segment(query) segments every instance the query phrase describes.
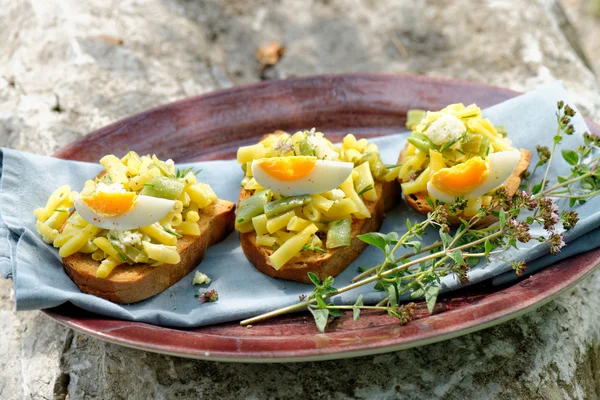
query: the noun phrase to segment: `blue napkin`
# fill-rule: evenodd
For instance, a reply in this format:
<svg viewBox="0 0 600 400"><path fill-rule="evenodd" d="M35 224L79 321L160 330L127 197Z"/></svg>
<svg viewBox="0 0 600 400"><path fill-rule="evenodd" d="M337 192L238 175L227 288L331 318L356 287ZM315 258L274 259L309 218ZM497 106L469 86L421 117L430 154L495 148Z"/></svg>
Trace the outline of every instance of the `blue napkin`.
<svg viewBox="0 0 600 400"><path fill-rule="evenodd" d="M194 327L242 319L298 302L298 296L312 292L311 285L273 279L258 272L246 259L239 245L237 233L230 234L223 242L211 247L198 268L214 280L208 288L218 290L219 301L200 304L194 296L199 290L199 286L192 286L193 272L164 292L150 299L131 305L119 305L81 292L65 273L55 248L44 243L37 235L33 210L43 205L49 196L59 185L68 184L75 190L80 190L85 180L96 175L101 169L99 164L67 161L24 153L3 148L0 153L0 274L14 281L16 310L44 309L69 302L86 310L116 318L174 327ZM536 144L549 144L556 129L555 106L559 99L572 104L562 83L558 82L487 109L484 114L496 124L505 125L515 145L533 150ZM600 216L598 199L577 207L580 218L578 226L567 233L566 240L570 242L561 254L573 255L600 245ZM199 179L211 185L220 198L237 201L242 172L235 160L202 162L185 165L203 169ZM547 245L531 242L507 254L509 258L524 259L537 270L557 261L549 255ZM489 265L474 268L469 274L471 284L495 277L500 284L515 277L506 263L493 262ZM335 280L336 286L347 285L356 274L358 266L373 266L381 261L381 251L369 246L360 257ZM381 231L405 231L405 219L418 220L423 217L402 204L388 214ZM375 139L385 163L394 164L406 138L406 133ZM335 303L353 303L359 294L365 294L365 301L378 301L382 296L370 286L350 291L336 298ZM573 119L577 134L564 139L565 146L573 148L582 141L581 135L588 128L579 114ZM441 292L453 290L461 286L453 276L442 279ZM549 175L555 179L558 170L567 170L567 164L558 157ZM431 243L434 235L427 235L423 244ZM559 201L561 208L567 205Z"/></svg>

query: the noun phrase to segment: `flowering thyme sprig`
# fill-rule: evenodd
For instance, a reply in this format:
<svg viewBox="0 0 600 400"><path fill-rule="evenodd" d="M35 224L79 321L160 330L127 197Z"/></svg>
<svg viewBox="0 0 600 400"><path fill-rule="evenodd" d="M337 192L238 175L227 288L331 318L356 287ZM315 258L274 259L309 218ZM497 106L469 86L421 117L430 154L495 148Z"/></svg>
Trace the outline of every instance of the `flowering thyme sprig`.
<svg viewBox="0 0 600 400"><path fill-rule="evenodd" d="M491 205L480 208L476 214L468 220L461 219L461 225L452 232L448 223L448 215L460 213L466 207L466 199L460 198L452 204L430 204L433 210L424 221L418 222L407 221L407 231L400 237L395 231L387 234L369 233L358 237L362 240L382 250L385 257L382 263L362 271L350 285L339 288L333 287L334 279L330 276L321 283L315 274L308 274L315 287L313 293L297 304L267 313L241 322L243 326L290 312L307 308L311 312L320 331L324 331L330 319L341 316L343 310L352 310L354 319L359 319L361 309L374 309L383 311L405 324L413 318L414 304L400 305L401 296L406 295L412 299L425 298L429 313L433 312L439 292L440 277L453 275L462 283L468 282L468 270L483 261L497 260L509 263L518 276L526 270L526 262L503 258L503 253L511 247L518 248L518 244L535 240L548 244L551 254L557 254L565 244L559 225L566 230L573 228L578 222L577 213L573 210L561 212L551 197L571 197L571 206L584 202L600 193L599 175L597 171L598 157L591 154L600 146L600 138L585 132L584 144L574 151L563 149L560 154L572 166L570 174L559 178L555 185L548 186L548 174L556 153L564 135L571 135L574 131L571 121L576 111L559 101L556 116L558 125L551 150L538 146L539 161L528 179L534 180L537 168L546 165L542 180L536 184L530 183L530 191L519 191L511 196L503 189L497 190ZM363 305L362 294L354 305L336 305L329 302L330 298L361 286L373 283L375 289L385 292L384 298L376 305ZM427 229L438 229L439 240L428 246L421 246L421 237ZM482 228L479 223L491 214L497 217L497 222ZM544 235L534 235L531 228L535 225L543 228ZM401 249L411 249L402 255L395 254Z"/></svg>

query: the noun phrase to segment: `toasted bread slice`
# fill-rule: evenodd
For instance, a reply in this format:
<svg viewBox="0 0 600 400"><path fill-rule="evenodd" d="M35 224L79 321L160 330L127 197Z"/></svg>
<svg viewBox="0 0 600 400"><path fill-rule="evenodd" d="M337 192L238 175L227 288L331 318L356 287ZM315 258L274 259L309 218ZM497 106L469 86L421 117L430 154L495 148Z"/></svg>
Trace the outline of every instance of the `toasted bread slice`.
<svg viewBox="0 0 600 400"><path fill-rule="evenodd" d="M531 158L531 151L524 149L520 149L521 157L514 171L505 182L503 186L509 195L512 196L518 189L521 183L521 176L528 168ZM406 202L414 209L418 212L425 215L433 210L427 202L428 194L426 191L405 196ZM489 225L498 219L492 215L489 215L477 222L476 226L485 226ZM467 220L470 218L461 213L456 215L450 215L449 220L451 224L459 224L460 222L459 217ZM398 163L402 163L405 154L406 146L405 147L398 157ZM398 183L403 183L398 179L397 179Z"/></svg>
<svg viewBox="0 0 600 400"><path fill-rule="evenodd" d="M261 272L272 277L306 283L310 283L307 273L314 272L322 282L329 276L335 277L348 267L352 261L356 259L368 244L355 237L358 235L379 230L384 218L384 213L394 207L400 201L400 191L398 186L394 181L385 183L378 182L374 185L379 199L375 202L365 201L366 206L371 214L371 218L361 219L354 218L352 222L352 237L350 246L333 249L328 249L326 253L319 253L311 251L304 252L288 261L280 270L276 270L270 262L269 257L275 250L265 246L256 245L256 232L240 233L240 240L242 248L247 258ZM251 196L253 192L241 189L239 202Z"/></svg>
<svg viewBox="0 0 600 400"><path fill-rule="evenodd" d="M77 253L62 259L66 272L82 291L108 300L117 303L127 304L137 302L153 296L165 290L177 282L193 270L203 258L208 247L223 240L234 229L235 213L235 203L218 199L216 202L200 210L200 219L198 223L200 227L201 236L191 236L185 235L177 241L176 246L182 260L177 264L162 264L158 266L153 266L146 264L122 265L115 268L107 278L96 278L96 271L101 262L93 260L89 254Z"/></svg>

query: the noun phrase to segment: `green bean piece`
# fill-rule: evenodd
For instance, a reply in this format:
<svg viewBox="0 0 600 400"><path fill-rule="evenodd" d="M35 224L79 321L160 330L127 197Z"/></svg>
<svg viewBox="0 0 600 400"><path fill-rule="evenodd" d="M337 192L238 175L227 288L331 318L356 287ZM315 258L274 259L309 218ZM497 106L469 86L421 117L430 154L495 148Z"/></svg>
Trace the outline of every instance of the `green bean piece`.
<svg viewBox="0 0 600 400"><path fill-rule="evenodd" d="M486 158L489 152L490 145L491 143L490 139L486 136L484 136L480 145L479 151L478 153L482 158Z"/></svg>
<svg viewBox="0 0 600 400"><path fill-rule="evenodd" d="M236 216L236 220L235 224L236 228L247 223L251 222L252 218L261 214L264 212L264 206L269 202L270 198L270 190L262 190L264 191L257 192L250 197L240 202L238 207L238 211Z"/></svg>
<svg viewBox="0 0 600 400"><path fill-rule="evenodd" d="M264 205L264 212L268 218L270 218L288 211L298 207L301 207L305 205L310 203L312 199L310 195L298 195L300 196L295 196L283 198L282 199L270 202Z"/></svg>
<svg viewBox="0 0 600 400"><path fill-rule="evenodd" d="M140 193L142 195L173 200L177 199L183 191L185 184L176 179L164 176L155 176L146 183Z"/></svg>
<svg viewBox="0 0 600 400"><path fill-rule="evenodd" d="M352 227L351 219L342 219L331 222L329 225L329 228L327 233L326 246L328 249L346 246L350 246L351 242L351 225Z"/></svg>
<svg viewBox="0 0 600 400"><path fill-rule="evenodd" d="M502 137L506 137L507 135L507 131L505 126L501 125L496 125L494 126L496 130Z"/></svg>
<svg viewBox="0 0 600 400"><path fill-rule="evenodd" d="M426 111L417 109L413 109L415 110L408 110L407 115L406 127L409 129L413 130L421 121L426 114Z"/></svg>
<svg viewBox="0 0 600 400"><path fill-rule="evenodd" d="M359 166L365 162L368 162L372 176L376 179L380 178L387 173L387 168L385 164L381 160L378 153L374 152L369 152L365 154L359 159L354 163L355 167Z"/></svg>
<svg viewBox="0 0 600 400"><path fill-rule="evenodd" d="M483 135L475 133L471 133L466 136L466 140L462 144L462 150L467 153L479 154L481 146L483 139Z"/></svg>
<svg viewBox="0 0 600 400"><path fill-rule="evenodd" d="M299 142L299 146L300 154L303 156L316 156L316 151L314 147L307 141L309 140L303 140Z"/></svg>
<svg viewBox="0 0 600 400"><path fill-rule="evenodd" d="M428 155L430 150L435 148L434 144L431 141L428 137L421 133L417 132L413 132L409 137L407 141L423 152L427 153Z"/></svg>

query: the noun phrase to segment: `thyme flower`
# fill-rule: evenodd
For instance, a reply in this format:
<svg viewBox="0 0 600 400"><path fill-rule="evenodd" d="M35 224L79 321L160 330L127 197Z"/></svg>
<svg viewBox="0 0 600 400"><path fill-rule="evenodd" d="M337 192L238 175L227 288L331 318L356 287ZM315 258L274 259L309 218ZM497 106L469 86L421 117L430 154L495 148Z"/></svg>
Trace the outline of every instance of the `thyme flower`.
<svg viewBox="0 0 600 400"><path fill-rule="evenodd" d="M563 210L561 216L561 218L563 223L563 227L566 231L574 227L577 223L579 219L578 216L577 212L576 212L572 210L567 212L568 211Z"/></svg>

